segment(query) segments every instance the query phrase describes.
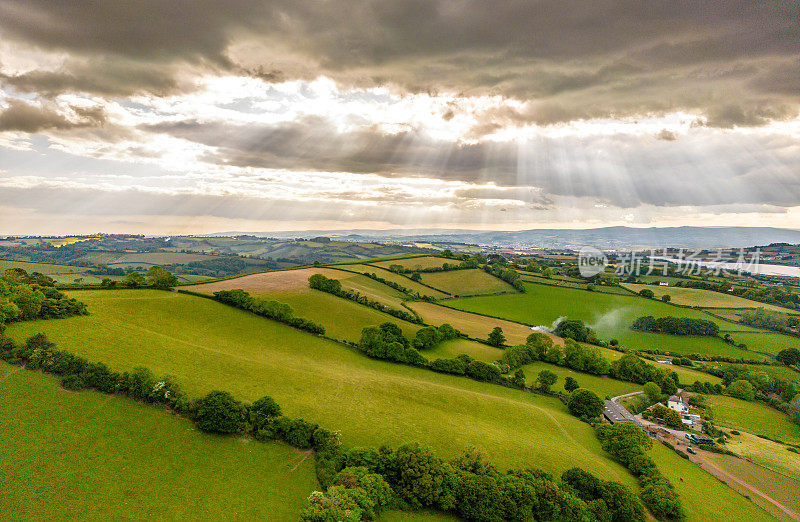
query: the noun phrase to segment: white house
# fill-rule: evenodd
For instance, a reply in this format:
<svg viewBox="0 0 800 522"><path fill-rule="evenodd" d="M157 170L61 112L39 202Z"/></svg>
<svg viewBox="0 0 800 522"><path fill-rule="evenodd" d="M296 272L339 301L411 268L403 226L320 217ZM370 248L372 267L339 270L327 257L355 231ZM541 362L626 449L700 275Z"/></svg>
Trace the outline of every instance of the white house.
<svg viewBox="0 0 800 522"><path fill-rule="evenodd" d="M674 395L669 397L667 404L669 408L680 413L688 413L689 410L688 405L679 397Z"/></svg>
<svg viewBox="0 0 800 522"><path fill-rule="evenodd" d="M667 282L661 281L660 283L659 281L659 286L667 286L670 284Z"/></svg>

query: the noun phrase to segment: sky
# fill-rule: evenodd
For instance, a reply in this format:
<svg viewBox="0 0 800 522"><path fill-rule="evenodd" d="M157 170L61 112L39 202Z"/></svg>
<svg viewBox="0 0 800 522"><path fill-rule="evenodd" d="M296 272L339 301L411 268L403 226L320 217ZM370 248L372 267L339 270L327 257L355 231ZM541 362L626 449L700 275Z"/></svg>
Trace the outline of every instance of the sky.
<svg viewBox="0 0 800 522"><path fill-rule="evenodd" d="M94 233L195 234L230 231L253 232L338 229L443 228L507 230L612 226L769 226L800 228L800 1L618 1L318 0L314 1L194 0L0 0L0 234L77 234Z"/></svg>

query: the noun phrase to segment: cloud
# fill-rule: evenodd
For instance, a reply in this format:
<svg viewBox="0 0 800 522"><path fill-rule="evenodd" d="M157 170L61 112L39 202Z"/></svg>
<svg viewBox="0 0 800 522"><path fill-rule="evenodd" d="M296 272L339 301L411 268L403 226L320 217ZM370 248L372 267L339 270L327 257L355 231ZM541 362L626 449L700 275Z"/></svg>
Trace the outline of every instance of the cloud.
<svg viewBox="0 0 800 522"><path fill-rule="evenodd" d="M531 103L515 113L487 113L474 133L479 136L499 126L531 123L548 124L587 118L634 116L681 110L701 113L709 126L761 125L770 120L793 117L798 111L798 60L797 35L800 6L797 2L753 2L749 0L704 3L627 0L619 2L584 0L575 2L510 0L498 3L475 0L314 2L235 0L222 3L213 0L54 2L46 0L7 0L0 4L0 35L19 44L67 55L61 68L4 73L3 82L28 91L52 94L66 90L93 92L108 95L147 92L162 95L193 89L195 77L207 74L248 74L270 82L327 76L346 86L366 87L386 85L403 92L450 92L464 95L497 94ZM726 106L731 99L739 107L754 108L735 110Z"/></svg>
<svg viewBox="0 0 800 522"><path fill-rule="evenodd" d="M9 106L0 113L0 131L20 131L28 133L35 133L45 130L66 130L102 126L106 120L105 110L101 106L89 107L69 107L69 114L65 114L56 108L45 103L34 104L18 99L7 100Z"/></svg>

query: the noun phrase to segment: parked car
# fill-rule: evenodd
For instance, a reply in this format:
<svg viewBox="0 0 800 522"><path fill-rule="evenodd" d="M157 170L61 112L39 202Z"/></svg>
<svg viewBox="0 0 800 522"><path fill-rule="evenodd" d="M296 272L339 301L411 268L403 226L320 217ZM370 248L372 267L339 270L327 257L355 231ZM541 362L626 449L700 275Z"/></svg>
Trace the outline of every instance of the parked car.
<svg viewBox="0 0 800 522"><path fill-rule="evenodd" d="M687 452L691 454L696 455L696 451L691 447L687 447Z"/></svg>

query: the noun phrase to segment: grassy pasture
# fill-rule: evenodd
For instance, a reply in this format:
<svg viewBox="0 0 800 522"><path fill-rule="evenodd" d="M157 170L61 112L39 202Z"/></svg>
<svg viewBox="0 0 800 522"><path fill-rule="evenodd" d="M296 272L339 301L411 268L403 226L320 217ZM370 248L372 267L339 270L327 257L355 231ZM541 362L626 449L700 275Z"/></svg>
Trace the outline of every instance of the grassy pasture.
<svg viewBox="0 0 800 522"><path fill-rule="evenodd" d="M29 273L38 272L45 275L62 274L79 274L85 271L87 268L73 266L53 264L43 263L37 263L21 261L5 260L0 260L0 273L11 268L21 268Z"/></svg>
<svg viewBox="0 0 800 522"><path fill-rule="evenodd" d="M59 346L124 371L143 364L159 375L174 374L191 396L198 396L214 389L224 389L249 402L267 394L273 396L290 416L303 418L342 432L343 440L350 446L397 444L415 440L431 446L444 458L454 457L469 446L475 446L501 468L537 466L556 473L577 465L602 476L633 484L630 474L603 454L590 426L571 416L560 401L494 385L369 358L346 347L206 299L181 294L143 290L135 291L70 292L87 303L92 315L58 320L11 324L7 334L19 340L37 332L45 332Z"/></svg>
<svg viewBox="0 0 800 522"><path fill-rule="evenodd" d="M433 256L422 256L418 257L411 257L399 259L393 259L371 263L377 266L387 269L393 265L399 265L404 267L405 269L414 270L443 267L442 266L446 263L450 265L456 265L461 264L459 260L445 258Z"/></svg>
<svg viewBox="0 0 800 522"><path fill-rule="evenodd" d="M431 296L435 298L440 298L447 297L447 294L422 285L402 275L394 273L388 270L371 265L361 264L343 264L335 266L344 270L362 273L373 273L382 278L399 284L406 288L412 292L416 292L424 296Z"/></svg>
<svg viewBox="0 0 800 522"><path fill-rule="evenodd" d="M4 469L0 476L0 511L6 520L93 520L154 518L167 519L252 519L295 520L309 493L318 488L312 459L286 445L277 443L263 444L234 438L211 436L196 431L192 423L161 410L119 397L90 392L73 393L59 389L56 378L0 363L0 460Z"/></svg>
<svg viewBox="0 0 800 522"><path fill-rule="evenodd" d="M755 463L792 478L800 481L800 454L788 451L786 446L757 436L746 432L740 432L740 435L732 435L726 447L738 455L751 459Z"/></svg>
<svg viewBox="0 0 800 522"><path fill-rule="evenodd" d="M453 358L461 354L469 355L475 359L490 363L499 360L502 355L502 349L497 348L466 339L454 339L437 345L432 349L421 352L424 356L430 360L441 358Z"/></svg>
<svg viewBox="0 0 800 522"><path fill-rule="evenodd" d="M693 463L681 458L670 449L654 441L654 447L649 453L664 476L668 478L679 495L687 515L687 520L698 521L720 520L723 515L725 520L746 522L760 520L774 520L768 513L746 498Z"/></svg>
<svg viewBox="0 0 800 522"><path fill-rule="evenodd" d="M788 416L763 404L753 401L744 401L730 396L708 396L711 402L714 419L716 424L729 428L742 430L757 435L761 435L792 444L800 444L800 426L792 422Z"/></svg>
<svg viewBox="0 0 800 522"><path fill-rule="evenodd" d="M426 273L421 274L421 282L452 295L473 295L490 294L502 292L517 292L512 286L504 281L489 274L480 269L469 269L465 270L457 270L444 272Z"/></svg>
<svg viewBox="0 0 800 522"><path fill-rule="evenodd" d="M800 349L800 338L795 337L778 333L773 333L766 331L759 331L755 332L743 332L730 334L738 341L745 343L749 350L767 353L777 355L782 349L795 348Z"/></svg>
<svg viewBox="0 0 800 522"><path fill-rule="evenodd" d="M582 320L595 330L602 339L618 339L623 346L634 349L658 349L684 354L697 353L711 355L768 359L762 356L727 345L718 339L637 332L629 328L636 318L646 315L687 317L701 319L711 319L708 315L696 310L676 307L654 300L633 296L614 295L534 284L526 284L526 293L464 298L446 301L442 303L456 309L483 314L499 316L512 321L535 325L550 325L560 317ZM730 323L718 321L723 329Z"/></svg>
<svg viewBox="0 0 800 522"><path fill-rule="evenodd" d="M672 303L680 305L708 308L754 308L761 307L775 311L786 312L787 309L777 306L754 301L730 294L723 293L710 290L690 288L656 286L652 285L621 283L622 286L636 293L643 289L649 289L653 291L656 298L660 299L662 295L670 295Z"/></svg>
<svg viewBox="0 0 800 522"><path fill-rule="evenodd" d="M633 383L621 381L607 377L597 376L575 371L568 368L558 366L540 361L538 361L522 367L526 377L526 381L529 386L535 386L538 373L543 370L548 370L554 373L558 376L558 380L551 390L564 392L564 381L567 376L573 377L579 384L581 388L589 389L594 392L601 398L608 396L612 397L636 391L641 391L643 386Z"/></svg>
<svg viewBox="0 0 800 522"><path fill-rule="evenodd" d="M507 344L511 345L524 344L527 338L532 332L531 328L521 324L448 308L437 304L418 301L408 303L408 306L421 315L426 323L436 326L448 323L470 337L478 339L486 339L493 328L497 326L501 327L507 339Z"/></svg>

